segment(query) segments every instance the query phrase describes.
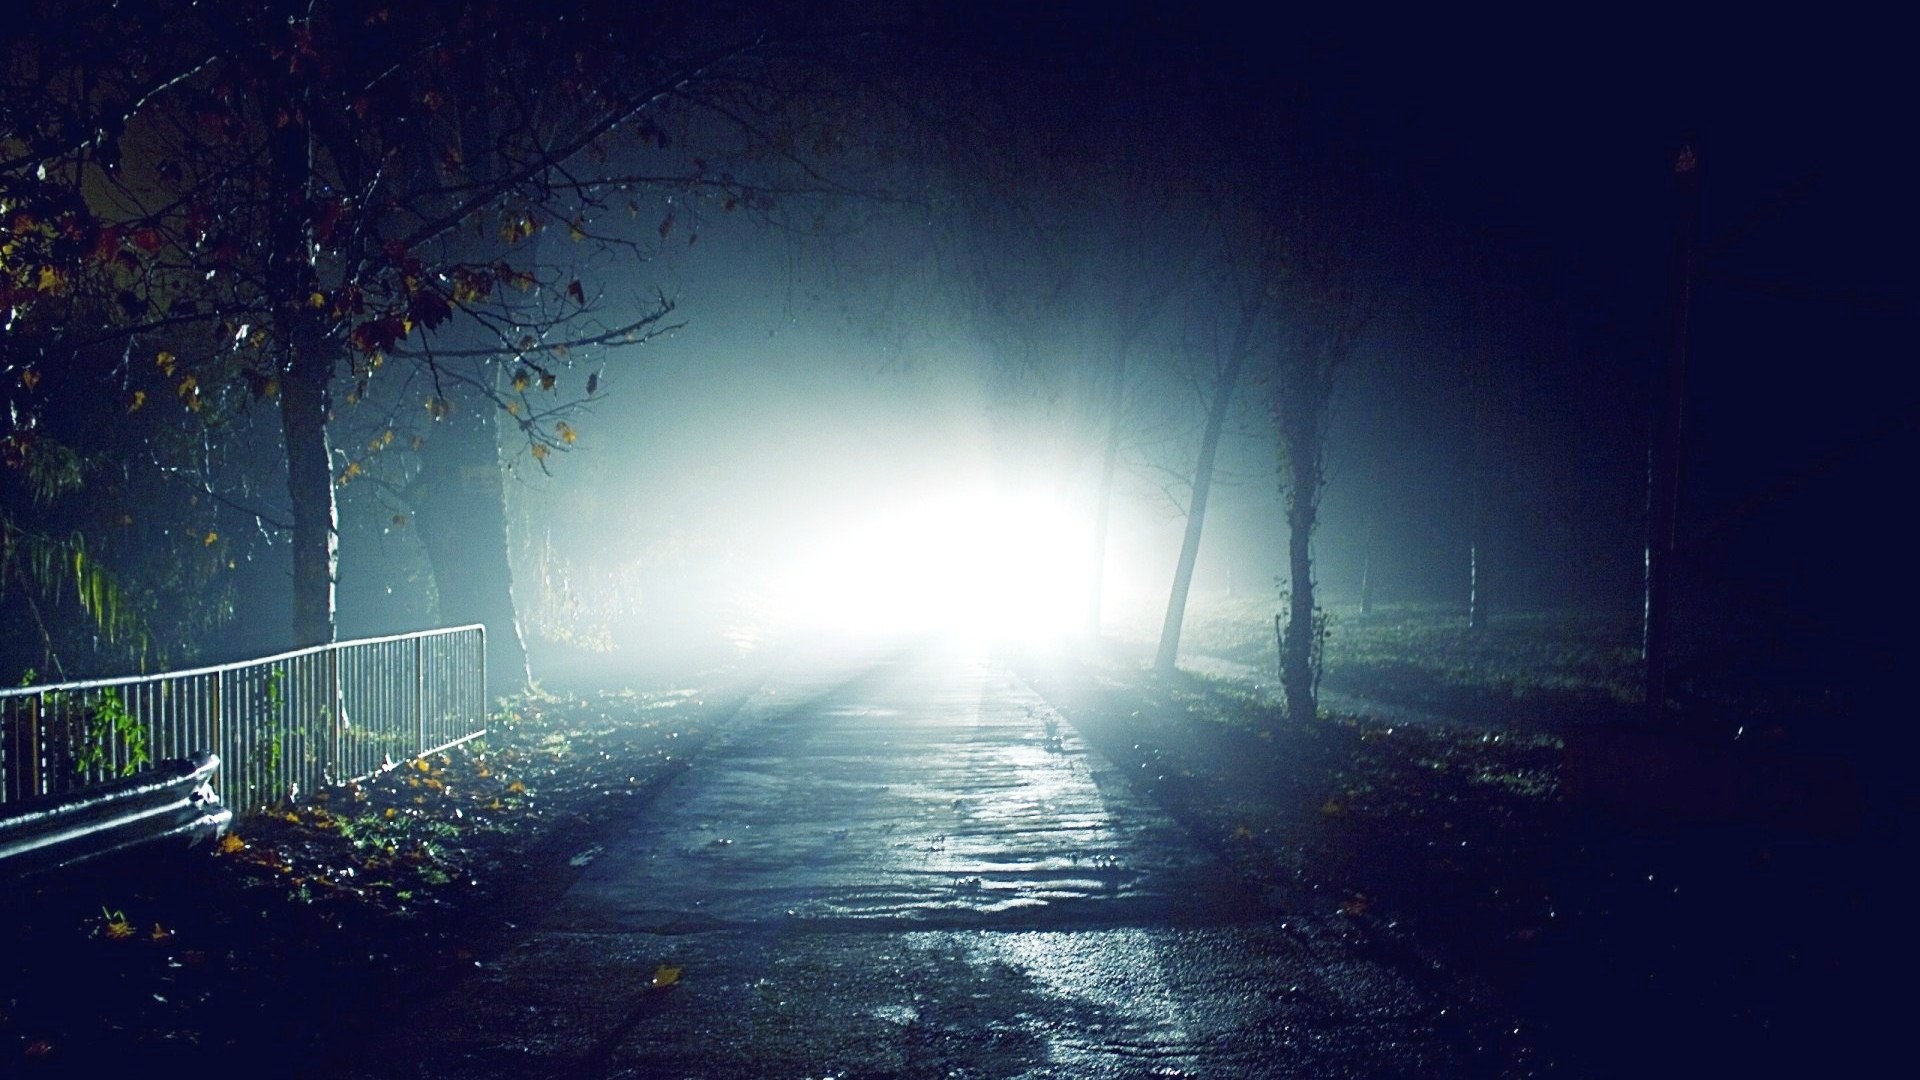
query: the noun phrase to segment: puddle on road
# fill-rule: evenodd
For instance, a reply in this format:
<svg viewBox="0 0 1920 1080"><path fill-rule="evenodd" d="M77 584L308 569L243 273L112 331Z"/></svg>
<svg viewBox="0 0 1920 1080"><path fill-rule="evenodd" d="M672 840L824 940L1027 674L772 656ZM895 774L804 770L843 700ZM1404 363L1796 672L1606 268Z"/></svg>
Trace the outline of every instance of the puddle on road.
<svg viewBox="0 0 1920 1080"><path fill-rule="evenodd" d="M1011 932L980 935L968 942L973 965L1007 965L1031 979L1036 991L1058 1003L1034 1019L1049 1047L1049 1063L1073 1075L1110 1075L1120 1062L1153 1063L1161 1076L1177 1076L1204 1063L1210 1033L1193 1031L1187 1021L1187 1004L1165 979L1166 966L1151 930L1119 929L1096 933ZM1061 1025L1053 1018L1075 1016L1077 1023Z"/></svg>

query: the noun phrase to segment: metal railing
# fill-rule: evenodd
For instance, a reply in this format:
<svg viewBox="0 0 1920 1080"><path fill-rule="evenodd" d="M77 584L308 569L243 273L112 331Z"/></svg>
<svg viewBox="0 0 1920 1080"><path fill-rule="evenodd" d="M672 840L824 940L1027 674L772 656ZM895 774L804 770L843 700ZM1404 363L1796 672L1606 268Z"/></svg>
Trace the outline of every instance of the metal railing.
<svg viewBox="0 0 1920 1080"><path fill-rule="evenodd" d="M212 750L222 763L214 783L225 804L242 813L295 798L323 786L366 777L391 762L429 754L486 733L485 630L473 625L312 647L252 661L171 673L0 690L0 804L56 794L121 777L134 765Z"/></svg>

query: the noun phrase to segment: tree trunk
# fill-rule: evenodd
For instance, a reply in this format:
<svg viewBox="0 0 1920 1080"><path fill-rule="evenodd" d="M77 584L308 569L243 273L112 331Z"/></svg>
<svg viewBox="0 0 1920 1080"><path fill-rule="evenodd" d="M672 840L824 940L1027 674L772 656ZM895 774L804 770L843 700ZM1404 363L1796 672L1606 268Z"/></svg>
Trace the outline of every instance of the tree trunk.
<svg viewBox="0 0 1920 1080"><path fill-rule="evenodd" d="M1096 640L1101 632L1106 555L1113 498L1124 421L1125 389L1127 373L1127 343L1123 340L1116 351L1113 379L1108 405L1109 427L1099 483L1091 558L1086 635Z"/></svg>
<svg viewBox="0 0 1920 1080"><path fill-rule="evenodd" d="M452 395L449 413L436 420L419 453L420 470L404 491L434 574L441 620L448 625L484 624L486 630L489 692L510 693L524 689L531 679L514 600L509 560L503 466L499 456L499 409L478 392L460 392L449 384Z"/></svg>
<svg viewBox="0 0 1920 1080"><path fill-rule="evenodd" d="M1243 366L1251 333L1251 318L1243 320L1226 368L1217 381L1199 449L1183 541L1165 615L1155 663L1156 671L1169 675L1175 670L1185 611L1201 538L1219 442Z"/></svg>
<svg viewBox="0 0 1920 1080"><path fill-rule="evenodd" d="M327 427L330 409L331 358L325 340L315 332L299 332L293 345L291 359L282 381L279 402L284 435L288 486L292 510L293 627L295 648L328 643L336 639L335 608L339 540L337 510Z"/></svg>
<svg viewBox="0 0 1920 1080"><path fill-rule="evenodd" d="M1486 628L1488 617L1486 590L1483 575L1488 517L1485 469L1481 446L1483 439L1482 418L1476 390L1473 424L1470 494L1469 503L1469 568L1468 626L1471 631L1481 631Z"/></svg>
<svg viewBox="0 0 1920 1080"><path fill-rule="evenodd" d="M1672 595L1672 565L1676 542L1684 427L1683 423L1689 326L1699 209L1699 164L1692 146L1681 149L1675 165L1675 211L1669 263L1668 334L1663 392L1657 402L1649 458L1648 536L1645 552L1645 597L1643 655L1645 671L1644 704L1649 720L1664 721L1667 704Z"/></svg>
<svg viewBox="0 0 1920 1080"><path fill-rule="evenodd" d="M1316 523L1321 477L1319 440L1312 433L1297 431L1288 434L1287 491L1290 582L1287 622L1282 644L1281 679L1290 719L1311 719L1317 715L1317 680L1315 676L1314 649L1316 635L1315 604L1310 547Z"/></svg>
<svg viewBox="0 0 1920 1080"><path fill-rule="evenodd" d="M1487 618L1484 595L1481 585L1480 574L1482 551L1481 543L1477 535L1469 543L1469 597L1468 628L1473 631L1480 631L1485 629Z"/></svg>
<svg viewBox="0 0 1920 1080"><path fill-rule="evenodd" d="M449 625L484 624L488 681L492 692L515 693L531 685L531 677L513 593L500 437L501 409L475 386L449 379L442 384L449 410L435 420L418 454L420 470L404 491L434 576L442 622ZM478 184L491 183L501 170L489 122L485 64L476 64L461 72L460 161L455 178ZM452 346L492 344L462 316L440 333ZM464 375L498 387L502 375L497 361L480 360ZM474 247L459 254L470 261L484 261L489 253L469 233L463 242ZM443 162L424 162L422 169L443 168Z"/></svg>
<svg viewBox="0 0 1920 1080"><path fill-rule="evenodd" d="M327 426L330 410L329 388L334 366L330 343L309 300L317 285L311 231L310 192L313 176L311 136L304 104L306 90L288 75L263 109L272 132L268 139L269 213L267 244L267 286L275 308L281 410L293 524L291 544L295 647L329 644L335 637L335 588L337 576L338 526Z"/></svg>
<svg viewBox="0 0 1920 1080"><path fill-rule="evenodd" d="M1487 621L1487 599L1482 578L1488 520L1486 469L1486 398L1490 391L1485 362L1475 351L1472 335L1472 311L1463 327L1464 366L1470 402L1468 444L1469 495L1468 518L1469 575L1468 628L1472 631L1484 631Z"/></svg>
<svg viewBox="0 0 1920 1080"><path fill-rule="evenodd" d="M1373 564L1377 539L1377 511L1369 511L1364 531L1360 588L1360 613L1363 618L1373 615L1375 599L1374 595L1375 579Z"/></svg>

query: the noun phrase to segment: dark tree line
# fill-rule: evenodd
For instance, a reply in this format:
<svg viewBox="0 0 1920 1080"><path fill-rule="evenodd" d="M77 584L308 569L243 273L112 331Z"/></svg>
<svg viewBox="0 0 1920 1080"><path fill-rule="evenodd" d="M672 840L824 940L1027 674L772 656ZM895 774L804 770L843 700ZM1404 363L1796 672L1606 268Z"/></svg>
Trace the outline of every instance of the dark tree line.
<svg viewBox="0 0 1920 1080"><path fill-rule="evenodd" d="M1180 108L1142 107L1163 88L1106 81L1100 111L1055 88L940 65L940 25L842 26L787 21L770 6L655 7L568 0L533 11L479 0L440 0L402 7L357 0L31 4L5 41L6 77L0 84L0 299L6 303L7 480L41 497L8 501L6 570L22 603L77 585L86 627L131 640L140 613L184 637L182 612L219 593L222 568L250 558L287 560L294 645L335 637L341 502L414 532L427 555L441 621L485 623L498 686L526 676L507 555L503 465L541 468L573 446L613 357L676 325L674 300L633 285L662 246L696 241L704 218L732 213L772 219L804 199L889 199L935 228L966 234L946 266L976 280L974 322L1045 396L1077 413L1093 469L1094 567L1101 568L1116 473L1154 403L1142 379L1166 368L1183 320L1219 321L1226 345L1203 374L1198 446L1185 472L1186 535L1164 621L1160 666L1172 666L1226 416L1255 390L1271 422L1289 527L1283 679L1292 709L1312 714L1317 617L1313 556L1332 392L1365 324L1355 219L1312 154L1280 123L1238 133ZM165 524L150 542L206 564L164 611L92 557L96 519L67 535L39 527L82 487L88 458L173 501L141 513ZM158 553L123 543L112 554L150 576ZM79 453L66 442L100 416L120 417ZM1089 623L1099 632L1101 582L1093 582Z"/></svg>
<svg viewBox="0 0 1920 1080"><path fill-rule="evenodd" d="M178 486L178 498L239 515L290 558L294 645L334 638L341 488L363 480L385 484L430 554L444 620L486 622L498 684L521 682L526 666L513 616L500 493L502 432L537 467L575 443L578 406L594 394L606 356L670 327L670 300L613 285L663 244L691 241L704 214L770 214L783 195L825 187L805 158L832 155L834 51L852 37L825 26L784 26L752 11L565 2L535 11L477 0L394 6L369 2L147 3L32 4L8 29L0 107L0 286L7 309L8 458L14 475L50 477L68 452L54 418L177 407L188 445L104 443L102 458L139 459ZM42 535L10 503L7 552L22 551L26 602L77 577L88 617L101 630L121 629L118 583L73 541ZM259 457L263 412L276 414L284 493L215 464L242 437ZM201 541L198 528L174 530L175 546ZM41 481L45 496L78 483Z"/></svg>

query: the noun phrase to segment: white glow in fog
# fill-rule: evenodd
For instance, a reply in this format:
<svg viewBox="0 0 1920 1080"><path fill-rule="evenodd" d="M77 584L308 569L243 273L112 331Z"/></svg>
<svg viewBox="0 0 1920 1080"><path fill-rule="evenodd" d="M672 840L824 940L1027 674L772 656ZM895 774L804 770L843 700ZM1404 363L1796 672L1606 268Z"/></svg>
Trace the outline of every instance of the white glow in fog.
<svg viewBox="0 0 1920 1080"><path fill-rule="evenodd" d="M827 538L798 561L794 579L784 591L789 622L854 632L942 632L1007 639L1037 640L1070 632L1081 618L1091 531L1064 501L1035 492L1006 494L982 484L938 496L915 496L828 533Z"/></svg>

